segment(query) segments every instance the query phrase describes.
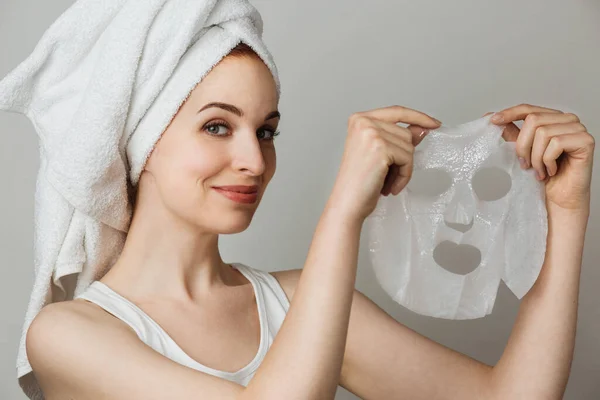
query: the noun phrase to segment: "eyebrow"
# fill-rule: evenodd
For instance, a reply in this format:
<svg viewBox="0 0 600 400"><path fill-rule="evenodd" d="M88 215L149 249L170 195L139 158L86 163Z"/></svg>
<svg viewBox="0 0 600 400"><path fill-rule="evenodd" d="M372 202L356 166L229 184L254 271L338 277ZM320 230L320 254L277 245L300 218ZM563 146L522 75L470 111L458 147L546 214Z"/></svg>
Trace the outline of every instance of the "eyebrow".
<svg viewBox="0 0 600 400"><path fill-rule="evenodd" d="M201 108L198 112L199 113L209 108L214 108L212 107L220 108L227 111L232 113L242 118L244 114L242 110L235 106L230 104L218 102L213 102L207 104ZM280 112L276 110L271 112L266 116L265 121L275 118L281 118Z"/></svg>

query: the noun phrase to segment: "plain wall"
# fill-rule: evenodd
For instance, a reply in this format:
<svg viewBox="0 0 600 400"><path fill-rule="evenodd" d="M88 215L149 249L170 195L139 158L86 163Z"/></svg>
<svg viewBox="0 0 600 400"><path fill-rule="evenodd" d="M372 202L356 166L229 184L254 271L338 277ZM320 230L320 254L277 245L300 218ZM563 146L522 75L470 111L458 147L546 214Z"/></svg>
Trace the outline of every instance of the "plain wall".
<svg viewBox="0 0 600 400"><path fill-rule="evenodd" d="M600 94L600 3L594 0L580 1L543 0L486 2L475 0L436 1L280 0L254 0L265 21L264 39L278 64L282 85L280 136L276 140L279 167L248 230L238 235L224 235L220 242L225 261L240 261L267 271L302 268L318 220L332 188L341 159L349 114L353 112L396 104L422 110L451 125L473 120L488 112L524 102L575 112L598 141L600 129L598 98ZM36 175L39 165L36 133L27 118L18 114L0 113L0 253L3 259L0 298L0 399L25 399L17 384L15 364L19 337L33 279L33 205ZM356 287L402 323L428 337L486 363L495 364L501 356L517 314L519 302L505 286L501 286L492 315L472 321L451 321L419 316L391 300L374 279L363 230ZM591 218L588 226L584 256L575 355L565 400L600 399L600 303L597 289L600 285L600 209L598 205L600 185L600 160L595 161ZM41 35L73 1L0 0L0 76L4 76L32 52ZM357 398L340 387L337 399Z"/></svg>

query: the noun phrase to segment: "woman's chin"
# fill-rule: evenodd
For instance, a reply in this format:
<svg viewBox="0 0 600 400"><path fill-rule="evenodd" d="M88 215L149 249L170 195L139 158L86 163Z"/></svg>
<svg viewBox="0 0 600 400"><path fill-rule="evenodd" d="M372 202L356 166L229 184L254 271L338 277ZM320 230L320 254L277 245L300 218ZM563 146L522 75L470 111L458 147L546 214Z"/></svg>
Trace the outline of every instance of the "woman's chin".
<svg viewBox="0 0 600 400"><path fill-rule="evenodd" d="M223 213L221 218L215 226L216 230L223 234L233 234L242 232L246 230L249 226L255 213L248 210L245 212L235 212Z"/></svg>

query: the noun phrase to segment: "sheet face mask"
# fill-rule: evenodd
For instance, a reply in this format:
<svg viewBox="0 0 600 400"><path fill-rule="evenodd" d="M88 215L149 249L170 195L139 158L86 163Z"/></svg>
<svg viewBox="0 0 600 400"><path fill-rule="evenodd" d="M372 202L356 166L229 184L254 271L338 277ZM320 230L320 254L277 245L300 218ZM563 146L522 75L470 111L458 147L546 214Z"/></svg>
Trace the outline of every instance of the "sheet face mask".
<svg viewBox="0 0 600 400"><path fill-rule="evenodd" d="M524 170L519 166L514 142L506 142L502 137L503 127L491 124L491 115L451 128L443 126L430 132L415 149L413 175L408 185L396 196L381 196L374 211L365 221L370 257L377 280L384 290L398 303L419 314L446 319L471 319L483 317L492 311L501 279L520 300L534 284L542 267L546 250L547 218L543 184L535 179L533 169ZM438 264L434 258L434 251L439 244L447 241L455 245L472 245L480 251L481 259L478 267L466 274L451 272ZM503 176L510 179L510 188L505 195L492 197L474 191L473 181L481 178L483 171L496 172L497 177L491 183L493 187ZM427 181L427 177L446 177L446 185L435 192L414 189ZM465 225L459 230L453 228L454 224Z"/></svg>

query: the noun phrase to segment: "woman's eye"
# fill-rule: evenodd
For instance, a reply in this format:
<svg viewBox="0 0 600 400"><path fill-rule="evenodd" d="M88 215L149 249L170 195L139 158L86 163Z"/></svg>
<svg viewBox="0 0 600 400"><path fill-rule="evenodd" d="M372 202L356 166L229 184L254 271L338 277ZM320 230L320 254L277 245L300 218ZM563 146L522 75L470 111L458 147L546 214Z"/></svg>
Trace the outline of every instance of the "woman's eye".
<svg viewBox="0 0 600 400"><path fill-rule="evenodd" d="M224 131L219 132L219 128L231 129L229 125L222 121L216 121L218 122L213 122L206 124L203 128L209 134L213 136L227 136L227 132L222 132ZM273 140L277 136L281 133L280 132L267 127L268 128L263 128L259 129L258 133L259 139L263 139L267 141ZM267 136L264 135L265 131Z"/></svg>
<svg viewBox="0 0 600 400"><path fill-rule="evenodd" d="M218 129L219 127L223 127L229 129L229 128L226 124L220 123L210 123L212 124L207 124L204 128L205 130L209 132L209 134L217 136L221 136L224 134L222 133L218 133Z"/></svg>
<svg viewBox="0 0 600 400"><path fill-rule="evenodd" d="M272 140L277 136L281 133L280 132L276 130L274 130L267 128L268 129L263 129L259 132L270 132L270 136L265 140ZM259 137L262 139L265 137L263 136L264 137Z"/></svg>

